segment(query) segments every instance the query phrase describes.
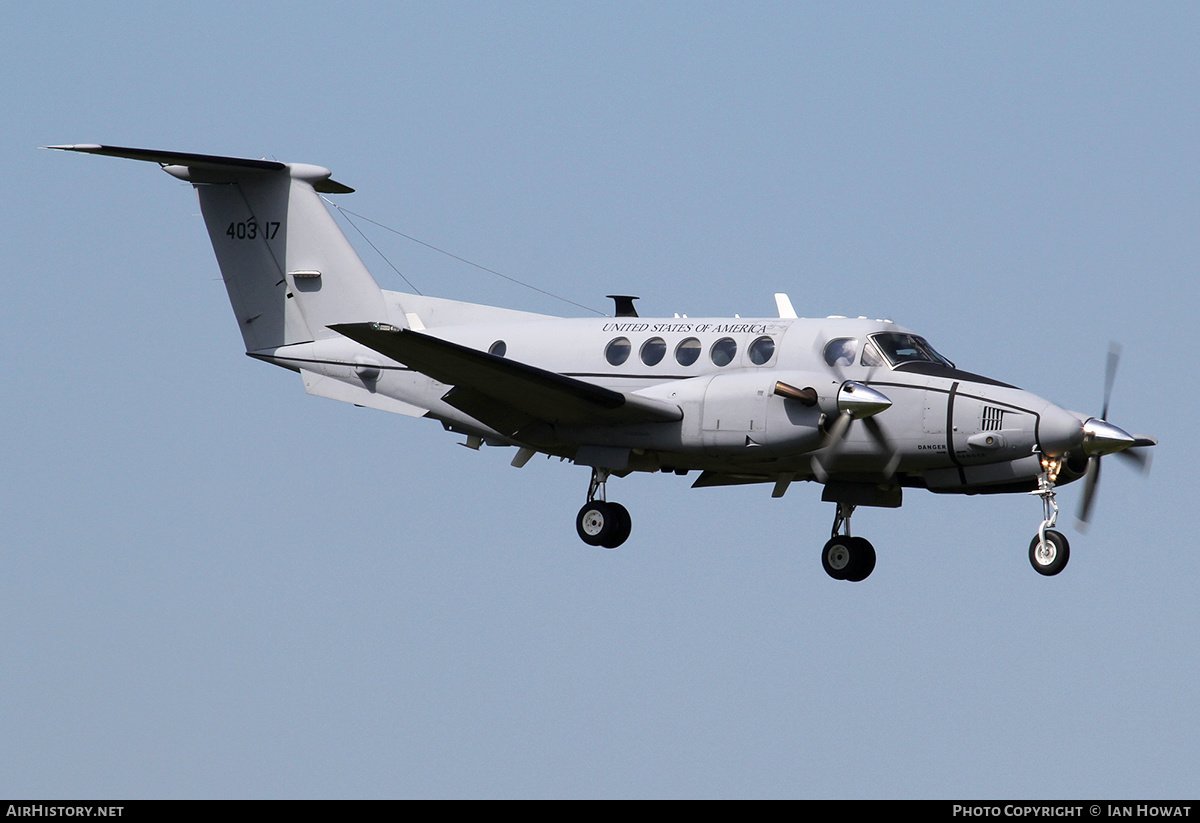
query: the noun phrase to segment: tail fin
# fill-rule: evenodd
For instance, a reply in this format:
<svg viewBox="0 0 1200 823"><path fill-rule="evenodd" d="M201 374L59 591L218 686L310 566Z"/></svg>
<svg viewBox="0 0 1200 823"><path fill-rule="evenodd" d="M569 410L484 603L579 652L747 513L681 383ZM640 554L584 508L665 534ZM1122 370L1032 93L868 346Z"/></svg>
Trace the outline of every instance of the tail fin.
<svg viewBox="0 0 1200 823"><path fill-rule="evenodd" d="M346 193L354 190L330 180L330 170L310 165L97 145L70 145L51 148L158 162L167 173L194 184L214 250L248 352L260 352L286 345L339 336L327 327L336 323L381 321L387 318L382 292L326 208L317 193Z"/></svg>

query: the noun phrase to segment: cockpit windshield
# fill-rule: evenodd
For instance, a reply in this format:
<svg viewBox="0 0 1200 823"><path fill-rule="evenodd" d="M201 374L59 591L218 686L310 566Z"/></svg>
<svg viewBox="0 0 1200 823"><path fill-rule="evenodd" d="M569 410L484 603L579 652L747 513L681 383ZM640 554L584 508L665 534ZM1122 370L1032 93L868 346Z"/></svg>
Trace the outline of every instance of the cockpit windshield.
<svg viewBox="0 0 1200 823"><path fill-rule="evenodd" d="M900 332L883 332L870 335L870 339L893 367L906 363L930 363L954 368L954 364L936 351L922 337ZM867 354L864 349L864 359Z"/></svg>

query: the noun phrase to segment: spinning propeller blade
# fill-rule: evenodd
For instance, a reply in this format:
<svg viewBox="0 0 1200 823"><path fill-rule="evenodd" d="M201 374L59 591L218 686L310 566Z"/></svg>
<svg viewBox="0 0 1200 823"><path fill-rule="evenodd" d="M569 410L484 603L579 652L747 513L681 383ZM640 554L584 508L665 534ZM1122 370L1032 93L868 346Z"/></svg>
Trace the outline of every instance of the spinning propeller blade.
<svg viewBox="0 0 1200 823"><path fill-rule="evenodd" d="M1107 420L1109 406L1116 373L1119 362L1121 351L1120 345L1114 341L1110 343L1107 359L1104 394L1101 418L1103 420Z"/></svg>
<svg viewBox="0 0 1200 823"><path fill-rule="evenodd" d="M1081 499L1080 508L1077 518L1082 526L1090 522L1091 510L1094 502L1096 488L1099 481L1101 465L1100 458L1096 456L1089 459L1084 481L1085 483L1083 495Z"/></svg>
<svg viewBox="0 0 1200 823"><path fill-rule="evenodd" d="M1142 449L1156 444L1153 438L1131 436L1107 421L1113 387L1121 353L1121 345L1111 342L1107 357L1102 412L1099 418L1091 418L1084 423L1085 439L1082 450L1089 455L1084 480L1084 489L1077 518L1080 529L1085 530L1090 520L1101 473L1101 457L1107 454L1115 454L1137 466L1144 475L1149 470L1150 454Z"/></svg>

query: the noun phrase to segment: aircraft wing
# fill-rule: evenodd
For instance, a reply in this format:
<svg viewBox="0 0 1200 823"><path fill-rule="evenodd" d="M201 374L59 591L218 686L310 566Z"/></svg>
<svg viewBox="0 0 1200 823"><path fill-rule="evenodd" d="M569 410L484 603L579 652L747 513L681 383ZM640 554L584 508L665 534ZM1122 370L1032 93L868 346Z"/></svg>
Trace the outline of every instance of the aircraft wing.
<svg viewBox="0 0 1200 823"><path fill-rule="evenodd" d="M377 323L355 323L330 326L336 332L453 388L442 399L503 434L512 434L531 423L582 425L618 425L671 422L682 420L682 411L678 406L613 390L417 332Z"/></svg>

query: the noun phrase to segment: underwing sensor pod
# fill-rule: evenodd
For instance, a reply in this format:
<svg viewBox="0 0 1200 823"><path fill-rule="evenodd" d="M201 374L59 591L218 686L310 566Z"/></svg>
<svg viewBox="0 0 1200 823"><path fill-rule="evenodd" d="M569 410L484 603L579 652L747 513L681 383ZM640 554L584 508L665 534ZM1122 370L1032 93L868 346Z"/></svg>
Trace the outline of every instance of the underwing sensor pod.
<svg viewBox="0 0 1200 823"><path fill-rule="evenodd" d="M1030 493L1043 500L1043 519L1029 546L1029 561L1043 576L1060 573L1069 558L1068 541L1055 527L1057 486L1084 478L1080 519L1089 519L1104 456L1112 454L1146 468L1151 437L1131 435L1106 420L1118 355L1110 351L1102 411L1097 417L1069 411L1009 384L961 370L920 336L889 321L860 318L798 318L787 295L776 294L777 316L764 318L640 317L630 295L615 295L614 317L572 319L384 290L376 283L322 202L322 195L352 192L320 166L88 144L49 148L152 162L194 186L248 356L298 373L308 393L412 417L429 417L465 439L464 446L515 447L514 466L522 466L536 453L556 456L591 469L585 502L575 519L578 536L589 545L615 549L631 536L631 518L625 506L607 499L607 482L634 472L696 473L694 488L759 483L781 498L794 481L816 482L836 509L830 538L820 552L824 569L835 580L863 581L875 567L876 553L869 541L851 534L851 516L858 506L899 507L905 488L949 494Z"/></svg>

